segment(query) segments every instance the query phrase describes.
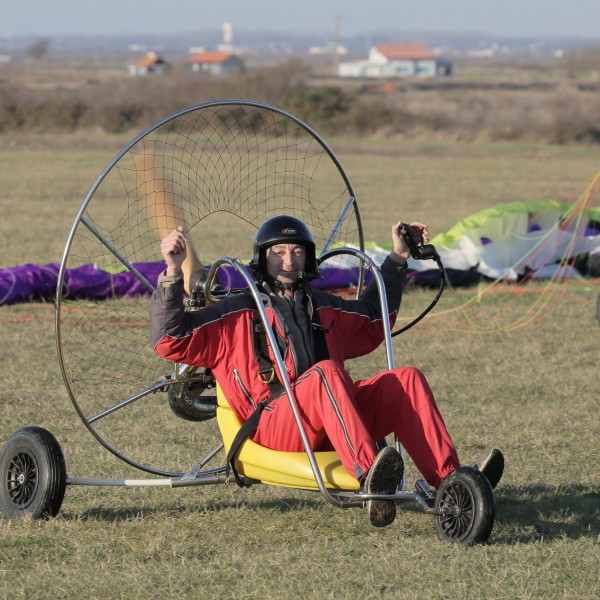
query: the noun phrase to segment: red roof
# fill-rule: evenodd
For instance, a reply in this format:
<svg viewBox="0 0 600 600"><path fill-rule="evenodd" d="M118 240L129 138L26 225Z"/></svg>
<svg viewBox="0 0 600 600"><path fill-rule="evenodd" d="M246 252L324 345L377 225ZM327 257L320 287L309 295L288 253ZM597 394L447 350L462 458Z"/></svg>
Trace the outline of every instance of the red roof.
<svg viewBox="0 0 600 600"><path fill-rule="evenodd" d="M430 60L436 58L425 44L376 44L375 47L380 53L390 60Z"/></svg>
<svg viewBox="0 0 600 600"><path fill-rule="evenodd" d="M159 63L164 63L163 59L158 56L154 54L149 54L137 62L133 65L137 68L146 68Z"/></svg>
<svg viewBox="0 0 600 600"><path fill-rule="evenodd" d="M221 52L215 51L213 52L204 52L196 54L189 59L189 63L222 63L224 62L233 56L233 54L226 52Z"/></svg>

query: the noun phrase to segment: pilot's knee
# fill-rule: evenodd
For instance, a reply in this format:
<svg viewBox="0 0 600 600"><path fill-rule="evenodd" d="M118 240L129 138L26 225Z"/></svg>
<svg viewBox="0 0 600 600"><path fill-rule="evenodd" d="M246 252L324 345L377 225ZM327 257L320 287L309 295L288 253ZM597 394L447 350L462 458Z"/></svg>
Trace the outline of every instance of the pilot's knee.
<svg viewBox="0 0 600 600"><path fill-rule="evenodd" d="M314 368L318 368L325 372L339 372L341 371L346 372L345 368L339 362L329 359L317 362L314 366Z"/></svg>

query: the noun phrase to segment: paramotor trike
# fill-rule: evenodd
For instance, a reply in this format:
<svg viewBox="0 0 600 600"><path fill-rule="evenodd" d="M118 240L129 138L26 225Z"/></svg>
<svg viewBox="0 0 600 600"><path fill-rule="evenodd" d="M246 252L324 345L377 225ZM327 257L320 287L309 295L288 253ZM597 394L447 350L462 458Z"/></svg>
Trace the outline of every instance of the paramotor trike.
<svg viewBox="0 0 600 600"><path fill-rule="evenodd" d="M59 512L67 486L199 486L225 483L230 477L225 458L241 425L208 370L164 361L148 347L146 330L148 298L161 266L157 241L169 230L183 223L190 241L210 240L211 247L229 250L203 271L202 285L193 279L200 260L191 252L188 311L242 290L252 294L264 325L267 321L256 285L245 264L229 255L243 256L244 248L236 245L269 217L283 213L301 217L315 234L325 284L346 294L360 293L367 275L376 279L383 314L388 314L383 284L376 262L365 252L361 220L354 191L343 168L327 144L305 123L278 108L250 101L226 100L188 107L152 125L121 150L100 175L83 202L68 239L62 261L57 293L56 336L59 361L69 396L84 425L102 445L126 463L155 477L148 479L69 478L60 446L51 432L39 427L23 427L7 441L0 457L0 505L8 518L55 516ZM343 468L335 452L314 452L308 443L280 354L275 353L277 368L306 450L301 453L278 452L245 440L235 460L236 471L243 485L265 484L319 491L326 501L338 507L362 506L375 496L361 490L358 481ZM494 494L485 476L471 467L462 467L446 478L436 492L419 479L412 490L402 489L379 498L416 502L425 513L432 514L439 539L465 545L486 541L494 524ZM76 293L71 275L84 269L105 273L111 287L101 300L90 302L90 292ZM190 461L185 469L164 468L152 462L176 455ZM387 367L393 368L392 332L384 318ZM131 433L131 422L147 424L148 435L137 445ZM193 444L180 434L182 422L187 430L194 429ZM181 419L167 421L162 409L166 406ZM130 285L124 294L115 293L117 285Z"/></svg>

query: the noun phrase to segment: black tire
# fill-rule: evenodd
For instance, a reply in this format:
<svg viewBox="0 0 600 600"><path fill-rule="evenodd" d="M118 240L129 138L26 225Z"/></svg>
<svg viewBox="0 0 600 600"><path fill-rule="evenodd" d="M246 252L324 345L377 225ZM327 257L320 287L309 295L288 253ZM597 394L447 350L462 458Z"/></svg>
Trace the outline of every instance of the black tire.
<svg viewBox="0 0 600 600"><path fill-rule="evenodd" d="M486 541L491 533L493 527L495 514L495 501L492 489L486 477L476 469L469 467L461 467L445 478L437 491L435 502L435 508L450 508L454 513L435 516L435 529L440 540L465 546L469 546Z"/></svg>
<svg viewBox="0 0 600 600"><path fill-rule="evenodd" d="M57 515L63 502L66 486L66 469L64 457L59 444L53 434L41 427L29 426L17 430L5 444L0 455L0 508L7 518L14 519L29 517L37 519L53 517Z"/></svg>

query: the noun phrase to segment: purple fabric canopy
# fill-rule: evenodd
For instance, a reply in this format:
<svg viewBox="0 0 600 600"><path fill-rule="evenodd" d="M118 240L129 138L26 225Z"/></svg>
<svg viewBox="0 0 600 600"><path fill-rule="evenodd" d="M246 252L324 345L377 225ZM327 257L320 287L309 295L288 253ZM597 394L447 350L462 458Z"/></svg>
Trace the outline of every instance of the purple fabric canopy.
<svg viewBox="0 0 600 600"><path fill-rule="evenodd" d="M149 290L137 277L127 270L114 274L90 265L65 270L63 286L63 296L68 299L91 298L100 300L115 297L123 297L149 294ZM55 296L58 280L59 264L37 265L33 263L9 268L0 269L0 305L8 305L42 299L51 299ZM315 281L313 287L323 289L335 289L352 287L356 285L358 269L341 269L325 266L322 271L323 278ZM153 285L156 285L159 274L164 268L164 262L154 263L133 263L133 267ZM222 267L219 272L221 279L227 288L237 288L246 287L243 277L231 267Z"/></svg>
<svg viewBox="0 0 600 600"><path fill-rule="evenodd" d="M129 271L113 274L90 265L85 265L80 267L66 270L63 285L63 296L72 299L86 297L100 299L122 296L130 296L147 293L146 287ZM55 296L58 280L59 264L49 264L43 265L27 264L10 268L0 269L0 304L12 304L40 299L49 299ZM140 263L133 266L152 283L156 283L159 273L164 267L163 263Z"/></svg>

